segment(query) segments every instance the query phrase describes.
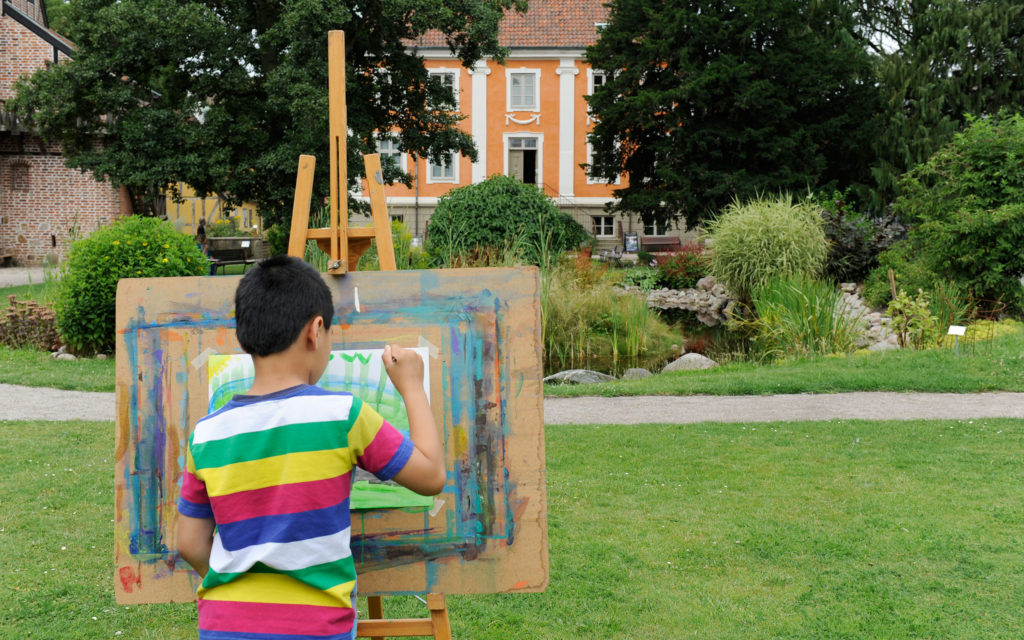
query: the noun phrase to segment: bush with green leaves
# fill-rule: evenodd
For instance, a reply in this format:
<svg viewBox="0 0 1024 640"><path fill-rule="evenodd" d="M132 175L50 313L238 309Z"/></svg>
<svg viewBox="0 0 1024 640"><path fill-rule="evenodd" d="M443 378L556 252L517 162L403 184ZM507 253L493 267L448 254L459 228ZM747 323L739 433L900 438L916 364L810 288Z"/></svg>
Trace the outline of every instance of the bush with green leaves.
<svg viewBox="0 0 1024 640"><path fill-rule="evenodd" d="M590 237L581 225L559 210L552 200L535 187L508 176L494 175L479 183L454 189L440 199L427 227L427 248L435 263L447 266L467 262L478 262L483 255L500 256L500 261L550 266L563 251L578 246Z"/></svg>
<svg viewBox="0 0 1024 640"><path fill-rule="evenodd" d="M96 231L72 244L69 257L62 267L56 305L57 323L62 339L74 352L87 354L112 350L115 338L115 307L117 283L122 278L161 277L206 275L209 271L208 261L192 238L177 231L171 223L148 217L129 216Z"/></svg>
<svg viewBox="0 0 1024 640"><path fill-rule="evenodd" d="M648 266L639 266L625 271L620 282L624 286L635 287L644 291L650 291L660 286L660 275L657 268Z"/></svg>
<svg viewBox="0 0 1024 640"><path fill-rule="evenodd" d="M901 289L895 299L891 300L888 306L888 312L892 320L892 328L897 337L899 345L904 348L922 349L928 346L939 337L939 328L930 310L930 302L928 294L919 289L916 296L912 297Z"/></svg>
<svg viewBox="0 0 1024 640"><path fill-rule="evenodd" d="M947 146L903 176L900 182L901 195L894 203L894 209L899 216L914 223L906 240L888 250L869 279L877 290L882 290L890 267L894 270L898 287L933 292L937 282L943 280L958 283L975 299L1001 300L1017 311L1024 309L1024 290L1019 282L1024 270L1024 182L1024 115L1002 115L970 120L970 125Z"/></svg>
<svg viewBox="0 0 1024 640"><path fill-rule="evenodd" d="M844 311L842 292L832 283L800 277L772 280L754 289L752 304L756 316L742 323L750 333L753 349L763 358L795 357L850 352L854 350L857 339L864 330L859 318L852 317Z"/></svg>
<svg viewBox="0 0 1024 640"><path fill-rule="evenodd" d="M747 202L734 201L708 226L711 252L710 272L735 294L748 301L754 290L776 279L799 277L814 279L822 274L828 247L818 206L812 202L795 203L790 195L760 196Z"/></svg>

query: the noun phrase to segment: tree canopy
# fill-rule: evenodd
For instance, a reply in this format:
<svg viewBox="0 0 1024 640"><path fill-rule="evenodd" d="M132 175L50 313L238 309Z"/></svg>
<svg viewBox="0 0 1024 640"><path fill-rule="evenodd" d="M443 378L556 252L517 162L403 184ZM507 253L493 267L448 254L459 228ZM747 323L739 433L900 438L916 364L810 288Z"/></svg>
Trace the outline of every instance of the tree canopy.
<svg viewBox="0 0 1024 640"><path fill-rule="evenodd" d="M434 28L443 33L451 50L468 66L484 55L502 56L496 31L505 9L525 9L525 0L370 0L366 1L294 0L284 3L264 0L72 0L61 17L78 45L74 60L42 69L20 84L12 106L46 138L62 142L67 164L127 186L136 194L155 194L181 180L202 193L217 193L232 202L255 201L268 222L288 218L299 154L317 155L315 197L327 194L328 154L327 31L345 29L350 176L361 169L360 154L375 151L374 132L395 131L402 150L438 160L451 150L476 157L471 137L457 127L459 116L443 108L455 101L450 89L428 75L422 61L408 46L415 38ZM409 180L392 165L385 178Z"/></svg>
<svg viewBox="0 0 1024 640"><path fill-rule="evenodd" d="M590 138L594 150L591 174L609 180L624 171L630 184L618 190L617 210L638 212L648 222L683 218L693 226L735 198L744 199L765 191L805 190L810 186L847 186L868 180L870 144L876 130L879 99L868 54L854 36L854 20L850 4L831 0L741 0L735 3L646 0L613 0L608 23L586 56L593 67L611 72L609 78L588 100L597 122Z"/></svg>

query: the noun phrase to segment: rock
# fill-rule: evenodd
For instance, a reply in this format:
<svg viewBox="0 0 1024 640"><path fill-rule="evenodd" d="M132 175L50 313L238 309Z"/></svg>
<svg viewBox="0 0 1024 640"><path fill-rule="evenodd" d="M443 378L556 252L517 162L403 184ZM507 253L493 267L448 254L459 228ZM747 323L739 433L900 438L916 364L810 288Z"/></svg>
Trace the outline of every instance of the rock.
<svg viewBox="0 0 1024 640"><path fill-rule="evenodd" d="M543 378L543 382L548 383L575 384L589 384L617 380L612 376L594 371L582 369L573 369L559 372Z"/></svg>
<svg viewBox="0 0 1024 640"><path fill-rule="evenodd" d="M706 276L698 280L696 287L699 289L707 291L711 291L717 282L716 278L713 276Z"/></svg>
<svg viewBox="0 0 1024 640"><path fill-rule="evenodd" d="M662 371L664 372L694 370L699 370L712 368L718 366L718 363L700 354L694 353L687 353L665 366Z"/></svg>
<svg viewBox="0 0 1024 640"><path fill-rule="evenodd" d="M68 361L74 361L78 358L72 354L68 353L59 353L56 357L57 360Z"/></svg>
<svg viewBox="0 0 1024 640"><path fill-rule="evenodd" d="M96 355L96 359L99 360L105 360L108 358L107 354L106 354L101 353Z"/></svg>
<svg viewBox="0 0 1024 640"><path fill-rule="evenodd" d="M874 344L868 347L868 351L875 352L881 352L894 350L898 350L901 348L897 344L886 341Z"/></svg>
<svg viewBox="0 0 1024 640"><path fill-rule="evenodd" d="M644 368L629 368L624 373L621 379L624 380L643 379L652 376L652 372Z"/></svg>

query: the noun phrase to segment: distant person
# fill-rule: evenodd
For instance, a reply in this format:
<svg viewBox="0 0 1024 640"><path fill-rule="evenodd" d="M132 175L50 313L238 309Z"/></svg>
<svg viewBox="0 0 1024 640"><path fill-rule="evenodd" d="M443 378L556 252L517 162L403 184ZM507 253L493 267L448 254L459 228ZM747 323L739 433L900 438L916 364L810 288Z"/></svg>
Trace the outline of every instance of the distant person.
<svg viewBox="0 0 1024 640"><path fill-rule="evenodd" d="M209 242L206 233L206 227L205 229L206 222L205 218L200 218L200 219L196 228L196 234L195 236L196 242L204 255L209 255Z"/></svg>
<svg viewBox="0 0 1024 640"><path fill-rule="evenodd" d="M349 544L350 530L349 500L355 466L429 496L439 493L445 485L444 453L423 386L423 361L414 350L386 345L382 365L406 404L411 437L406 437L356 396L313 386L324 372L331 354L330 326L334 317L331 292L315 268L295 257L276 256L260 262L240 280L235 296L236 335L242 348L251 355L256 369L252 387L197 423L188 443L185 470L178 507L177 545L179 553L204 579L197 592L199 639L233 640L263 638L356 638L356 572Z"/></svg>

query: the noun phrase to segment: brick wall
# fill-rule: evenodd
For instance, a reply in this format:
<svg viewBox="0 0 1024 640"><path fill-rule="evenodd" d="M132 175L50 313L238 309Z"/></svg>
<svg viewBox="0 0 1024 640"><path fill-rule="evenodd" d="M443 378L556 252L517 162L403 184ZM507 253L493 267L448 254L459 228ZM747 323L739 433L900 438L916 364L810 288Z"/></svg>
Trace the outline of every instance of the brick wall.
<svg viewBox="0 0 1024 640"><path fill-rule="evenodd" d="M66 256L70 243L119 217L123 207L119 192L108 183L96 182L90 173L69 168L64 164L59 145L46 144L37 136L0 132L0 253L13 255L18 264L31 265L57 262ZM0 102L13 96L13 84L20 75L34 71L53 60L53 47L10 17L0 17ZM41 20L37 3L19 0L13 3L27 14Z"/></svg>

